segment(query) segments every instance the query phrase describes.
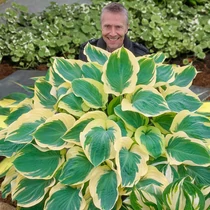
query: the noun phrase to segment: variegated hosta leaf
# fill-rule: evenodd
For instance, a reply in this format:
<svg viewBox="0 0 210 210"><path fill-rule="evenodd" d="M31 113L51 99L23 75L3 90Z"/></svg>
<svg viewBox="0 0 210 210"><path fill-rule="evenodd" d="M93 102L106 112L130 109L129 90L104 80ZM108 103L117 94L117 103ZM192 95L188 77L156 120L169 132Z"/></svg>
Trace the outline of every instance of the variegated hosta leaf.
<svg viewBox="0 0 210 210"><path fill-rule="evenodd" d="M7 133L7 129L3 129L1 130L0 131L0 142L2 142L2 145L4 141ZM1 147L0 146L0 148L1 148ZM0 154L0 156L1 156L1 155Z"/></svg>
<svg viewBox="0 0 210 210"><path fill-rule="evenodd" d="M194 181L196 185L198 184L202 186L210 186L210 175L209 177L210 171L210 167L197 166L181 165L178 168L180 172L181 175L181 172L183 176L189 176L195 180L196 181Z"/></svg>
<svg viewBox="0 0 210 210"><path fill-rule="evenodd" d="M163 166L165 167L162 167L161 171L167 179L169 183L171 183L179 177L179 175L177 171L172 165L168 164L167 164L165 165Z"/></svg>
<svg viewBox="0 0 210 210"><path fill-rule="evenodd" d="M171 133L170 130L171 125L174 118L176 114L171 112L172 113L168 112L170 113L165 113L156 117L153 117L151 120L151 121L155 126L156 127L162 132L160 133L166 134Z"/></svg>
<svg viewBox="0 0 210 210"><path fill-rule="evenodd" d="M141 58L140 56L140 59L138 61L140 68L140 69L137 75L138 79L136 85L147 85L154 86L154 85L156 81L156 71L154 59L150 58Z"/></svg>
<svg viewBox="0 0 210 210"><path fill-rule="evenodd" d="M15 92L16 93L12 93L0 100L0 106L3 107L15 107L23 101L29 97L27 95L23 93L19 93Z"/></svg>
<svg viewBox="0 0 210 210"><path fill-rule="evenodd" d="M10 113L11 109L8 107L1 107L0 105L0 116L6 116L10 115Z"/></svg>
<svg viewBox="0 0 210 210"><path fill-rule="evenodd" d="M125 111L132 111L137 112L144 115L148 117L161 115L162 114L169 111L168 105L163 97L155 88L146 86L144 87L142 86L137 89L134 94L130 95L127 95L127 97L123 99L122 103L122 110Z"/></svg>
<svg viewBox="0 0 210 210"><path fill-rule="evenodd" d="M98 47L94 46L89 43L87 43L84 49L84 53L87 57L87 60L90 62L96 62L101 65L105 65L104 64L107 60L110 54L109 52Z"/></svg>
<svg viewBox="0 0 210 210"><path fill-rule="evenodd" d="M12 181L11 186L12 184L12 198L18 202L18 206L25 207L31 207L37 204L43 199L45 195L49 190L55 183L55 179L46 180L38 179L27 179L21 176L18 176L16 180Z"/></svg>
<svg viewBox="0 0 210 210"><path fill-rule="evenodd" d="M179 178L181 173L179 174L177 167L178 169L178 167L174 165L170 165L168 162L166 157L161 156L161 157L152 160L147 164L155 166L167 179L169 183L170 183L178 179Z"/></svg>
<svg viewBox="0 0 210 210"><path fill-rule="evenodd" d="M61 173L59 177L59 181L63 184L68 185L76 185L84 183L90 179L90 175L92 170L94 167L89 161L86 157L81 147L76 146L69 149L66 155L66 161L64 165L63 166Z"/></svg>
<svg viewBox="0 0 210 210"><path fill-rule="evenodd" d="M33 133L37 128L39 125L45 122L45 120L53 115L53 112L49 110L45 109L34 109L22 115L8 127L8 132L6 136L5 141L8 141L13 142L19 144L26 143L30 143L33 139Z"/></svg>
<svg viewBox="0 0 210 210"><path fill-rule="evenodd" d="M158 158L160 155L164 153L164 137L161 133L159 129L153 126L142 126L138 128L135 133L135 138L136 142L140 145L143 150L154 158Z"/></svg>
<svg viewBox="0 0 210 210"><path fill-rule="evenodd" d="M29 105L25 105L21 106L14 110L13 109L7 118L6 118L4 122L8 125L9 125L15 121L22 115L30 111L31 109L32 111L32 107Z"/></svg>
<svg viewBox="0 0 210 210"><path fill-rule="evenodd" d="M60 167L64 160L59 151L41 151L33 145L32 144L28 144L25 148L22 149L18 156L14 161L13 163L17 171L21 174L27 178L32 179L49 179L53 177L59 167Z"/></svg>
<svg viewBox="0 0 210 210"><path fill-rule="evenodd" d="M116 210L124 208L122 206L122 198L123 197L119 196L117 201L113 209L117 209Z"/></svg>
<svg viewBox="0 0 210 210"><path fill-rule="evenodd" d="M87 202L86 200L86 206L85 210L99 210L94 204L92 199L91 199Z"/></svg>
<svg viewBox="0 0 210 210"><path fill-rule="evenodd" d="M196 209L203 210L205 205L205 201L204 197L199 188L193 184L188 181L184 179L178 179L178 180L168 185L164 191L163 196L163 198L164 202L168 209Z"/></svg>
<svg viewBox="0 0 210 210"><path fill-rule="evenodd" d="M184 137L178 134L173 134L175 135L168 134L166 137L167 146L166 149L168 160L171 165L179 165L183 163L189 165L209 166L210 164L210 155L209 150L208 150L203 142L199 140L190 138L188 137Z"/></svg>
<svg viewBox="0 0 210 210"><path fill-rule="evenodd" d="M119 105L114 108L114 110L115 114L123 120L126 125L130 130L135 131L138 127L143 126L148 124L149 120L146 116L145 118L145 116L133 111L123 111L121 105Z"/></svg>
<svg viewBox="0 0 210 210"><path fill-rule="evenodd" d="M159 53L149 55L149 57L154 59L155 63L160 64L158 63L163 63L166 58L166 56L161 52L157 52Z"/></svg>
<svg viewBox="0 0 210 210"><path fill-rule="evenodd" d="M84 198L86 202L85 210L89 210L87 209L92 210L100 210L94 205L93 200L90 193L89 186L90 185L88 185L85 191Z"/></svg>
<svg viewBox="0 0 210 210"><path fill-rule="evenodd" d="M84 79L75 79L72 83L72 88L74 93L77 97L81 97L88 106L96 109L105 107L105 106L108 101L108 94L105 93L103 88L103 84L95 80L87 78L82 78Z"/></svg>
<svg viewBox="0 0 210 210"><path fill-rule="evenodd" d="M175 68L175 66L173 67L175 72L176 72L175 79L172 83L170 83L171 86L176 85L176 86L185 87L189 87L192 83L192 82L195 77L197 73L197 72L194 66L190 65L186 66L182 66L184 67L177 66Z"/></svg>
<svg viewBox="0 0 210 210"><path fill-rule="evenodd" d="M93 199L94 204L97 208L107 210L112 209L117 201L119 193L118 188L120 184L119 178L115 170L106 165L102 166L99 166L95 168L91 176L93 178L91 178L89 183L90 193Z"/></svg>
<svg viewBox="0 0 210 210"><path fill-rule="evenodd" d="M15 102L10 108L10 105L9 105L6 107L1 107L0 105L0 130L1 130L7 127L13 122L17 120L22 114L26 113L32 109L32 99L30 98L25 98L23 101L22 99L18 105L18 101L17 104ZM1 100L0 102L1 104Z"/></svg>
<svg viewBox="0 0 210 210"><path fill-rule="evenodd" d="M205 205L204 209L208 209L210 206L210 192L209 194L210 190L210 186L208 185L209 186L205 186L201 188L201 192L202 192L205 198Z"/></svg>
<svg viewBox="0 0 210 210"><path fill-rule="evenodd" d="M109 102L107 106L107 115L109 116L114 114L115 112L114 113L114 108L121 103L122 99L122 97L120 96L116 97L113 97L113 98L109 100Z"/></svg>
<svg viewBox="0 0 210 210"><path fill-rule="evenodd" d="M8 126L6 125L5 121L7 118L8 117L4 115L0 115L0 131Z"/></svg>
<svg viewBox="0 0 210 210"><path fill-rule="evenodd" d="M7 132L6 128L5 130L1 130L0 133L0 156L10 157L25 146L25 144L17 144L12 142L6 141L4 141L7 133Z"/></svg>
<svg viewBox="0 0 210 210"><path fill-rule="evenodd" d="M0 141L0 156L3 156L10 157L16 153L18 151L22 149L25 145L26 144L19 144L7 141L1 140Z"/></svg>
<svg viewBox="0 0 210 210"><path fill-rule="evenodd" d="M62 138L64 141L69 142L76 143L76 144L80 142L80 134L84 129L88 123L92 121L91 119L86 119L88 120L79 121L81 122L76 122L76 124L66 132Z"/></svg>
<svg viewBox="0 0 210 210"><path fill-rule="evenodd" d="M44 204L46 199L48 195L47 193L44 198L43 197L42 201L37 204L33 206L28 208L22 207L18 207L18 210L29 210L27 209L34 210L42 210L40 209L44 210Z"/></svg>
<svg viewBox="0 0 210 210"><path fill-rule="evenodd" d="M210 195L209 194L210 190L210 186L209 185L207 186L203 186L201 189L202 192L205 197L207 202L209 203L207 203L209 206Z"/></svg>
<svg viewBox="0 0 210 210"><path fill-rule="evenodd" d="M122 136L124 137L128 136L126 137L131 137L133 134L133 132L127 128L124 122L120 119L116 117L115 119L111 119L116 122L119 127L120 127L121 133Z"/></svg>
<svg viewBox="0 0 210 210"><path fill-rule="evenodd" d="M106 93L115 95L117 96L133 92L135 88L137 80L137 74L139 70L139 66L136 58L130 51L123 47L122 48L115 50L110 56L108 60L103 67L103 71L102 80L104 83L104 88Z"/></svg>
<svg viewBox="0 0 210 210"><path fill-rule="evenodd" d="M76 209L74 210L80 209L84 209L85 205L85 201L82 195L81 189L74 188L69 186L67 186L63 185L59 183L51 189L50 192L49 196L45 203L45 208L43 209L54 210L59 208L60 209L65 210Z"/></svg>
<svg viewBox="0 0 210 210"><path fill-rule="evenodd" d="M7 172L3 181L1 184L1 189L0 187L1 193L1 197L3 198L7 198L7 195L8 197L10 193L11 195L11 184L12 180L16 178L18 174L15 170L16 169L12 166Z"/></svg>
<svg viewBox="0 0 210 210"><path fill-rule="evenodd" d="M90 62L89 63L85 63L82 67L82 72L84 77L87 78L91 78L99 82L103 82L101 81L102 73L102 65L97 64L99 63Z"/></svg>
<svg viewBox="0 0 210 210"><path fill-rule="evenodd" d="M83 62L80 60L76 60L60 58L56 57L53 63L53 68L54 70L64 81L71 82L75 79L81 78L82 76L82 66L84 62Z"/></svg>
<svg viewBox="0 0 210 210"><path fill-rule="evenodd" d="M57 71L56 73L54 68L55 67L51 66L48 72L49 79L48 80L53 86L58 87L66 81L57 73Z"/></svg>
<svg viewBox="0 0 210 210"><path fill-rule="evenodd" d="M89 191L89 187L87 187L87 189L85 193L84 197L86 201L86 205L85 210L98 210L100 209L95 206L92 198ZM123 209L122 202L122 198L119 196L117 201L115 205L112 209L115 210Z"/></svg>
<svg viewBox="0 0 210 210"><path fill-rule="evenodd" d="M63 97L69 93L72 92L71 89L71 84L67 82L63 82L57 89L57 95L58 101Z"/></svg>
<svg viewBox="0 0 210 210"><path fill-rule="evenodd" d="M92 121L94 119L107 119L107 117L105 113L101 111L90 111L79 117L81 118L77 120L73 126L69 129L68 130L62 138L64 141L71 142L76 144L80 143L80 134L84 129L88 123Z"/></svg>
<svg viewBox="0 0 210 210"><path fill-rule="evenodd" d="M168 184L168 181L165 176L154 167L149 165L147 174L140 180L136 186L136 187L138 190L136 196L137 194L136 202L140 201L141 204L144 204L145 208L142 209L150 209L153 207L152 206L157 208L154 209L162 209L160 208L162 205L162 194L165 188ZM135 198L134 196L134 200L135 202ZM139 196L138 194L139 192Z"/></svg>
<svg viewBox="0 0 210 210"><path fill-rule="evenodd" d="M158 87L156 86L161 86L169 83L173 81L174 81L175 75L175 73L173 69L173 66L168 64L161 64L156 66L156 82L155 86Z"/></svg>
<svg viewBox="0 0 210 210"><path fill-rule="evenodd" d="M129 209L128 207L125 209L133 210L131 209L139 210L137 209L151 210L150 205L146 205L145 199L144 198L141 192L142 191L137 190L134 186L132 189L132 191L129 196L129 198L127 198L124 202L126 205L130 207Z"/></svg>
<svg viewBox="0 0 210 210"><path fill-rule="evenodd" d="M163 191L169 183L166 177L155 167L151 165L148 165L148 170L145 176L140 180L136 186L139 189L147 191L151 193L159 192L159 189L162 193Z"/></svg>
<svg viewBox="0 0 210 210"><path fill-rule="evenodd" d="M85 105L84 100L83 102L82 98L75 96L75 95L72 91L61 98L58 103L58 108L64 110L70 114L74 115L74 116L78 117L82 116L85 112L86 111L88 111L89 107Z"/></svg>
<svg viewBox="0 0 210 210"><path fill-rule="evenodd" d="M81 121L88 119L102 119L106 120L107 118L107 116L105 112L96 110L97 111L90 111L86 113L82 116L81 115L80 119L76 122Z"/></svg>
<svg viewBox="0 0 210 210"><path fill-rule="evenodd" d="M11 108L11 111L14 111L20 107L24 106L28 106L33 107L33 101L31 97L25 97L24 100L17 101L16 103L11 106L7 106ZM19 95L18 92L17 95Z"/></svg>
<svg viewBox="0 0 210 210"><path fill-rule="evenodd" d="M190 138L196 138L205 142L210 140L210 119L202 115L191 113L190 112L185 110L178 113L175 117L173 121L170 129L173 133L181 131L186 133Z"/></svg>
<svg viewBox="0 0 210 210"><path fill-rule="evenodd" d="M164 203L167 207L169 209L173 209L175 206L177 210L178 209L188 209L186 208L187 203L186 198L184 195L183 184L184 179L180 180L178 180L168 185L164 191L163 195L163 199ZM190 204L192 202L189 202L189 206Z"/></svg>
<svg viewBox="0 0 210 210"><path fill-rule="evenodd" d="M34 89L34 99L33 97L34 103L34 108L42 108L51 109L53 110L55 105L56 105L57 100L56 97L56 91L54 87L48 82L44 80L40 80L36 81Z"/></svg>
<svg viewBox="0 0 210 210"><path fill-rule="evenodd" d="M202 114L208 117L209 117L210 120L210 101L204 101L201 106L196 112L200 114Z"/></svg>
<svg viewBox="0 0 210 210"><path fill-rule="evenodd" d="M201 105L202 103L197 95L190 90L186 88L175 86L169 86L163 94L167 103L169 107L172 112L177 112L177 113L183 110L188 110L192 112L196 111Z"/></svg>
<svg viewBox="0 0 210 210"><path fill-rule="evenodd" d="M146 174L148 168L146 162L149 158L149 156L143 152L137 144L134 144L134 142L131 138L127 137L124 137L116 142L115 144L115 148L117 152L116 157L115 157L118 173L122 179L122 183L121 183L123 187L131 187L140 180L140 178Z"/></svg>
<svg viewBox="0 0 210 210"><path fill-rule="evenodd" d="M60 150L64 148L68 144L62 138L65 133L66 133L67 129L71 128L75 122L75 118L72 116L68 114L64 113L59 113L47 119L46 122L39 126L37 130L35 131L34 136L37 144L42 147L45 148L47 147L52 150Z"/></svg>
<svg viewBox="0 0 210 210"><path fill-rule="evenodd" d="M13 156L9 158L3 158L5 159L1 160L0 165L0 177L2 177L10 168L11 166L12 168L13 162L14 161L16 157L14 156Z"/></svg>
<svg viewBox="0 0 210 210"><path fill-rule="evenodd" d="M119 127L114 121L110 120L97 119L92 121L85 127L85 128L83 132L81 132L80 137L80 141L85 153L87 157L94 166L98 166L99 165L104 161L108 159L111 159L115 157L115 153L114 146L115 142L121 137L121 132Z"/></svg>

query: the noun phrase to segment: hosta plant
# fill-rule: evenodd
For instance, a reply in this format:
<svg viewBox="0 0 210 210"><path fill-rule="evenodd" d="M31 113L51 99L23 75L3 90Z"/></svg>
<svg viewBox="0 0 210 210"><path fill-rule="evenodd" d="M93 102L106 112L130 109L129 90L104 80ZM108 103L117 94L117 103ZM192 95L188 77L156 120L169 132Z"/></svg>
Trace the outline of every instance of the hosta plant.
<svg viewBox="0 0 210 210"><path fill-rule="evenodd" d="M203 104L197 95L189 89L197 71L192 65L182 67L174 65L164 64L165 56L161 53L137 57L123 47L111 53L87 44L84 51L88 58L88 62L57 57L53 58L53 63L46 76L37 78L33 88L28 87L32 94L28 96L17 93L4 98L0 103L1 107L0 155L6 157L0 164L0 173L4 180L1 185L2 196L7 197L10 193L13 200L17 200L17 209L45 209L49 210L90 209L192 209L207 209L210 201L209 193L210 189L210 155L209 151L210 133L210 122L209 115L200 111Z"/></svg>

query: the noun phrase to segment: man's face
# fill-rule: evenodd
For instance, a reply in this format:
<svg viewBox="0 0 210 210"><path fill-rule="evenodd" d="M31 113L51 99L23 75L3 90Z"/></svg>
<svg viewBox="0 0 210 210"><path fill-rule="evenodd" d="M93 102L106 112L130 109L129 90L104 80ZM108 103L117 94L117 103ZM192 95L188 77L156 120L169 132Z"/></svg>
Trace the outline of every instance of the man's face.
<svg viewBox="0 0 210 210"><path fill-rule="evenodd" d="M125 35L127 33L128 29L128 25L126 20L126 16L122 13L114 13L106 11L104 11L102 15L101 20L102 36L107 46L107 50L111 52L121 47L122 47Z"/></svg>

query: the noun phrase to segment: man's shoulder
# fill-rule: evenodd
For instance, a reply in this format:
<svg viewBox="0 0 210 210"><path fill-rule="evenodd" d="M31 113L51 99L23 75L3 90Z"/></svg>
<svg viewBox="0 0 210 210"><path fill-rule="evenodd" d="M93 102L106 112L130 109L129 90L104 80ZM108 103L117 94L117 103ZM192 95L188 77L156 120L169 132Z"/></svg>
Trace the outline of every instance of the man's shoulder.
<svg viewBox="0 0 210 210"><path fill-rule="evenodd" d="M149 54L149 50L142 44L136 42L132 42L133 44L134 54L137 56L146 55L144 54Z"/></svg>
<svg viewBox="0 0 210 210"><path fill-rule="evenodd" d="M81 48L84 48L87 43L89 43L95 46L96 46L99 39L91 39L87 41L82 44L81 43Z"/></svg>

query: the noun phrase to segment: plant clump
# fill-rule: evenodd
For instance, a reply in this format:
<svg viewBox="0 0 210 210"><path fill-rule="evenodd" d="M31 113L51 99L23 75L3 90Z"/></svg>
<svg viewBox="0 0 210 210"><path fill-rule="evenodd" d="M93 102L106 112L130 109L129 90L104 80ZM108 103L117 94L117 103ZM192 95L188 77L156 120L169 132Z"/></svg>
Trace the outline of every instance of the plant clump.
<svg viewBox="0 0 210 210"><path fill-rule="evenodd" d="M16 93L8 96L0 101L0 155L6 157L0 164L0 176L5 178L1 185L2 196L6 197L10 194L20 210L30 208L53 210L58 208L63 210L76 209L162 209L171 209L175 206L179 209L208 209L210 182L209 174L210 156L209 150L210 130L210 121L209 114L200 111L204 104L189 88L197 73L196 69L190 64L184 67L168 64L164 64L165 56L161 53L136 57L128 50L123 47L110 53L87 43L84 52L87 56L89 62L59 57L53 58L53 63L46 76L37 78L33 88L27 88L32 92L30 96Z"/></svg>

